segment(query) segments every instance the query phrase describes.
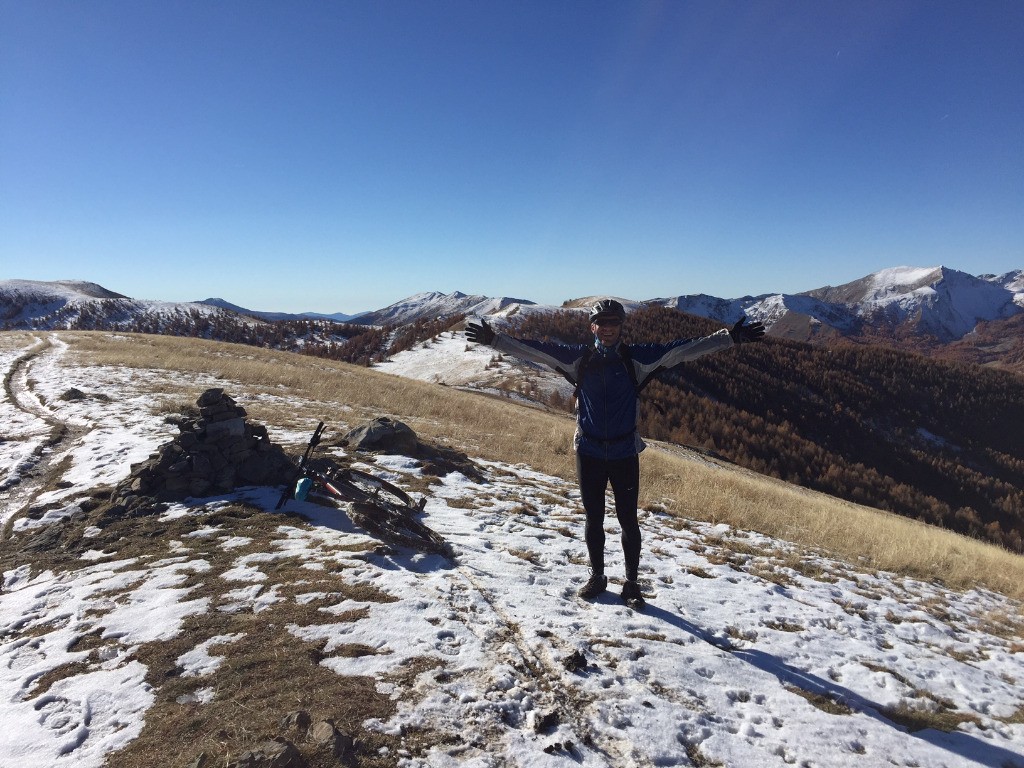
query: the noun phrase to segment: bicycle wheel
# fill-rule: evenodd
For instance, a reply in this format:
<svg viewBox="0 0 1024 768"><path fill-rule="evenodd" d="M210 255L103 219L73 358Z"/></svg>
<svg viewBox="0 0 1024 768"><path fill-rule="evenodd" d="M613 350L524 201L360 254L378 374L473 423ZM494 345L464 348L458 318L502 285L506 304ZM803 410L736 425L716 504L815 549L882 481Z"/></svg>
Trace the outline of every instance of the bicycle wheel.
<svg viewBox="0 0 1024 768"><path fill-rule="evenodd" d="M401 520L401 525L408 534L420 543L419 548L438 553L450 558L454 556L449 543L439 534L421 521L406 516Z"/></svg>
<svg viewBox="0 0 1024 768"><path fill-rule="evenodd" d="M423 512L426 499L421 499L418 504L404 490L384 479L363 471L343 467L332 473L331 480L337 495L351 502L351 508L359 523L379 537L397 545L440 554L448 558L452 557L451 549L445 539L415 517Z"/></svg>
<svg viewBox="0 0 1024 768"><path fill-rule="evenodd" d="M437 533L421 522L410 517L412 511L407 507L386 506L378 503L360 502L353 502L351 506L352 513L361 525L381 538L393 544L407 547L421 551L435 553L452 558L450 545Z"/></svg>
<svg viewBox="0 0 1024 768"><path fill-rule="evenodd" d="M381 478L366 472L349 468L344 468L334 475L335 482L344 484L356 501L408 509L416 513L422 509L422 503L417 505L407 493L397 486Z"/></svg>

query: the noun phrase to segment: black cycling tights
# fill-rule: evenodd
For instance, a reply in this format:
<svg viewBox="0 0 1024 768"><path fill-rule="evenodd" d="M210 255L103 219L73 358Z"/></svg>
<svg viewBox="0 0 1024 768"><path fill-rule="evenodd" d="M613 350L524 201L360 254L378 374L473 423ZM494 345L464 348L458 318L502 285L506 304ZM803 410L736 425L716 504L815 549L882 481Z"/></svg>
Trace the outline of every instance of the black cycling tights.
<svg viewBox="0 0 1024 768"><path fill-rule="evenodd" d="M637 509L639 486L639 457L635 455L624 459L606 460L577 453L577 470L583 505L586 513L585 539L593 573L604 574L604 558L605 536L604 526L605 508L605 491L610 482L614 496L616 513L621 532L626 578L631 581L637 579L641 547L641 536L637 518Z"/></svg>

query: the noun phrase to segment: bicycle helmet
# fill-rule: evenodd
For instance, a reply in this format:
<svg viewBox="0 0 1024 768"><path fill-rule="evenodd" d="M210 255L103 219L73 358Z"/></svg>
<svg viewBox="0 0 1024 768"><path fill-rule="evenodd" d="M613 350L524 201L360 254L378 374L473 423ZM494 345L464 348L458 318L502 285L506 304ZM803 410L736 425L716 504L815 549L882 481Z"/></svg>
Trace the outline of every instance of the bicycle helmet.
<svg viewBox="0 0 1024 768"><path fill-rule="evenodd" d="M625 318L625 310L622 304L613 299L603 299L594 304L591 309L589 318L591 323L595 323L598 319L611 318L615 318L621 323Z"/></svg>

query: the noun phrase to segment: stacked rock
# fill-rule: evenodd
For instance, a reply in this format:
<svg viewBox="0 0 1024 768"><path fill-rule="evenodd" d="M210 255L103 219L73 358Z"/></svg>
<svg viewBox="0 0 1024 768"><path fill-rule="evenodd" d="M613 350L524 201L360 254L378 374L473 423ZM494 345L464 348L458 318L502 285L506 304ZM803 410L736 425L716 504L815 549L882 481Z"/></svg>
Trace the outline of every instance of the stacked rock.
<svg viewBox="0 0 1024 768"><path fill-rule="evenodd" d="M115 488L111 501L130 513L156 503L227 493L238 487L287 484L293 477L296 467L280 447L271 442L265 426L246 422L246 411L219 387L204 391L196 402L199 412L198 418L187 418L179 422L180 435L163 445L144 462L132 466L130 476Z"/></svg>

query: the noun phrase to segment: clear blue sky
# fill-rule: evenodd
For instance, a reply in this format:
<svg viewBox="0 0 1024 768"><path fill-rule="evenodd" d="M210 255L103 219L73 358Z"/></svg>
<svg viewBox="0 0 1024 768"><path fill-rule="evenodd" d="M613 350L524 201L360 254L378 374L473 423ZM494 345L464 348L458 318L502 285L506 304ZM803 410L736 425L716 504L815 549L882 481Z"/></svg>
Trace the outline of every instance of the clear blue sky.
<svg viewBox="0 0 1024 768"><path fill-rule="evenodd" d="M837 285L891 265L948 266L976 274L1024 268L1024 1L717 0L369 1L0 0L0 278L90 280L137 298L187 300L219 296L252 309L332 312L374 309L428 289L518 297L549 303L595 293L640 299L702 292L727 297Z"/></svg>

